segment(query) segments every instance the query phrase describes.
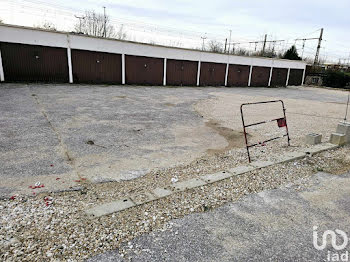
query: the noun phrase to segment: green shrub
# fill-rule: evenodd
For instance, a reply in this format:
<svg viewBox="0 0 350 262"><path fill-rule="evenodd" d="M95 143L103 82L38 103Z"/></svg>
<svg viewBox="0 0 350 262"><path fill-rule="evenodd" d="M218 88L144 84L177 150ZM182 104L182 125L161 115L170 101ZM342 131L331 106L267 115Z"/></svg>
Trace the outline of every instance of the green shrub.
<svg viewBox="0 0 350 262"><path fill-rule="evenodd" d="M296 60L301 60L301 57L299 57L296 47L294 45L286 51L282 57L283 59Z"/></svg>
<svg viewBox="0 0 350 262"><path fill-rule="evenodd" d="M327 71L325 76L323 79L323 83L325 86L339 88L343 88L347 86L348 88L350 87L346 85L350 83L350 75L346 73L337 71Z"/></svg>

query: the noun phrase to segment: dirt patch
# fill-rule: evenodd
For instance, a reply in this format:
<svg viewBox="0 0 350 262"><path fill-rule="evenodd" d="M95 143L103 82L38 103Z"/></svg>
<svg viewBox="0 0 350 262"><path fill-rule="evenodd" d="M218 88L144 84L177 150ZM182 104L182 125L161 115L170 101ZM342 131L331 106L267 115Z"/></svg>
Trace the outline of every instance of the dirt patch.
<svg viewBox="0 0 350 262"><path fill-rule="evenodd" d="M171 103L165 103L164 105L172 107L177 106L175 104Z"/></svg>
<svg viewBox="0 0 350 262"><path fill-rule="evenodd" d="M237 131L220 125L217 121L213 120L209 120L205 125L213 129L220 135L224 137L228 143L226 147L218 149L208 149L207 152L209 154L216 154L224 152L229 150L233 148L244 148L245 146L245 142L244 135L243 131ZM248 138L251 135L247 134Z"/></svg>
<svg viewBox="0 0 350 262"><path fill-rule="evenodd" d="M343 173L349 172L350 168L350 158L349 156L345 156L344 158L340 157L335 159L335 163L336 167L325 167L325 170L321 170L327 172L337 175L345 174Z"/></svg>

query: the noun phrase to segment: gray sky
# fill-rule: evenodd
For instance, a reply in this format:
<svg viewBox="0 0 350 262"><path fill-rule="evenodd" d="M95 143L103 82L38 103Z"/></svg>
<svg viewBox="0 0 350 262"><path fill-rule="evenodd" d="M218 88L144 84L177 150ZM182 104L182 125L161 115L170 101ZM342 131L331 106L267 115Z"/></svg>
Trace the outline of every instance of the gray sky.
<svg viewBox="0 0 350 262"><path fill-rule="evenodd" d="M118 27L122 24L130 40L167 44L185 47L201 47L201 36L205 36L209 39L214 39L223 43L229 36L229 30L232 30L232 42L241 42L262 40L264 34L268 34L269 40L283 39L287 41L275 45L276 50L282 50L295 43L295 38L319 37L319 28L324 27L324 40L322 44L321 57L338 61L339 57L344 59L349 57L350 50L348 29L350 25L350 19L348 13L350 9L350 0L327 1L305 0L284 1L272 0L252 0L248 1L226 0L215 1L211 0L194 1L174 0L170 1L154 0L109 0L105 1L79 0L74 1L64 0L49 1L41 0L0 0L0 16L4 22L30 26L37 25L46 21L55 23L60 30L72 30L74 25L77 21L73 14L81 14L87 9L103 12L102 6L106 6L107 12L111 17L114 24ZM313 56L316 50L317 40L306 42L304 56ZM243 44L240 46L254 50L255 44ZM296 43L299 51L301 52L302 41Z"/></svg>

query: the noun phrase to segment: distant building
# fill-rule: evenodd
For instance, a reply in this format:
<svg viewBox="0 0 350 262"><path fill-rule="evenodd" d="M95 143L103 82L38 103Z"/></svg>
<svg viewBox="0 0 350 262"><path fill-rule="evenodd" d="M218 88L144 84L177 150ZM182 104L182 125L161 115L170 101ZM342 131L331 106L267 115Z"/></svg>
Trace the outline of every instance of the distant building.
<svg viewBox="0 0 350 262"><path fill-rule="evenodd" d="M306 85L321 86L323 85L323 74L318 74L320 75L307 75L305 78L305 83Z"/></svg>
<svg viewBox="0 0 350 262"><path fill-rule="evenodd" d="M346 64L341 64L337 63L339 64L329 63L325 63L322 65L325 69L326 70L333 70L346 72L350 72L350 65Z"/></svg>
<svg viewBox="0 0 350 262"><path fill-rule="evenodd" d="M325 75L325 71L327 70L327 66L325 65L320 65L316 66L312 65L307 65L306 69L305 80L305 85L323 86L323 78Z"/></svg>

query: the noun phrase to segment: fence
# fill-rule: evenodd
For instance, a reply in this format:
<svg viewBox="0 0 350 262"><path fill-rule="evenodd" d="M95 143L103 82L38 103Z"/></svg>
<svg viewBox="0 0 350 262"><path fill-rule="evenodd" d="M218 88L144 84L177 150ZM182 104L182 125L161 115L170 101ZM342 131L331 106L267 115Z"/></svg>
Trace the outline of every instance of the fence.
<svg viewBox="0 0 350 262"><path fill-rule="evenodd" d="M0 82L58 82L81 83L100 83L150 85L218 86L273 86L302 85L304 81L306 64L301 61L296 61L255 57L247 57L213 53L194 50L153 45L112 39L100 38L63 32L54 32L31 28L6 25L0 25Z"/></svg>

